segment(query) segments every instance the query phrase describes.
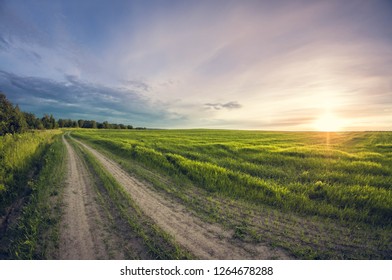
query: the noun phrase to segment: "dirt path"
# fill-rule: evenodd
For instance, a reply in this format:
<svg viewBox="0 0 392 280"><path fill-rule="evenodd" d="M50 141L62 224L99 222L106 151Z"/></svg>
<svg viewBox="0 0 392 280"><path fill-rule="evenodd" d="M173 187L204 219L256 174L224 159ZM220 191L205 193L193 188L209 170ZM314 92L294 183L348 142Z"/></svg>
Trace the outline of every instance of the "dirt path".
<svg viewBox="0 0 392 280"><path fill-rule="evenodd" d="M284 251L257 244L251 244L232 239L233 232L228 232L222 229L219 225L215 225L204 222L189 212L184 206L179 204L171 199L155 191L131 176L126 172L116 163L80 141L74 140L78 143L90 151L126 190L140 207L142 211L164 230L175 237L176 241L190 251L196 256L202 259L286 259L290 258Z"/></svg>
<svg viewBox="0 0 392 280"><path fill-rule="evenodd" d="M96 201L96 196L90 174L73 148L63 136L63 140L66 146L68 155L67 164L67 180L63 198L63 215L60 227L60 239L59 258L63 260L66 259L98 259L123 258L120 251L115 250L110 250L110 244L116 243L116 241L111 240L111 236L104 227L106 222L102 210ZM108 253L116 251L115 255Z"/></svg>

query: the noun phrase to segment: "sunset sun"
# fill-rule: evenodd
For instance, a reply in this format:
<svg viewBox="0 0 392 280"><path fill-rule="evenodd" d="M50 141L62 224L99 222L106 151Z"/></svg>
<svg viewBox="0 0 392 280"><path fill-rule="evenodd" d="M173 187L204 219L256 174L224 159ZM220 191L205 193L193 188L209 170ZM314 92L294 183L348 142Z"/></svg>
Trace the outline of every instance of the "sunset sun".
<svg viewBox="0 0 392 280"><path fill-rule="evenodd" d="M343 120L337 117L331 113L325 113L324 115L320 116L320 118L315 121L314 125L316 130L321 131L331 132L332 131L338 131L342 130L343 126Z"/></svg>

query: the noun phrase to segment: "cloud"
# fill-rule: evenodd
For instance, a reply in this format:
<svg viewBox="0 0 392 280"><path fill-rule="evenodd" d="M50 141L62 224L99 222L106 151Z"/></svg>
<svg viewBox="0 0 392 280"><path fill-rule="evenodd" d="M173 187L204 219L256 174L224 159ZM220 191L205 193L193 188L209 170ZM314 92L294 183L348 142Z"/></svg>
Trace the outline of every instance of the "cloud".
<svg viewBox="0 0 392 280"><path fill-rule="evenodd" d="M127 86L133 89L140 90L146 92L150 91L151 90L151 86L145 82L144 82L140 80L125 80L123 83Z"/></svg>
<svg viewBox="0 0 392 280"><path fill-rule="evenodd" d="M9 48L9 44L1 35L0 38L0 49L5 50L7 50Z"/></svg>
<svg viewBox="0 0 392 280"><path fill-rule="evenodd" d="M352 1L264 1L190 1L180 4L176 1L165 4L146 1L117 1L113 3L86 1L82 3L49 1L45 4L5 0L0 8L0 71L0 87L17 102L30 110L93 118L130 119L158 127L181 127L272 128L299 127L303 129L327 109L346 118L371 118L373 123L380 123L389 127L392 99L390 78L392 74L392 29L389 28L392 10L389 1L376 1L356 3Z"/></svg>
<svg viewBox="0 0 392 280"><path fill-rule="evenodd" d="M210 109L218 110L225 109L231 110L234 109L239 109L243 106L236 101L230 101L232 102L224 103L206 103L203 105Z"/></svg>
<svg viewBox="0 0 392 280"><path fill-rule="evenodd" d="M114 87L109 87L80 80L75 76L69 75L65 77L66 82L59 82L48 79L33 77L23 77L0 70L0 88L9 98L13 102L19 105L22 110L30 111L39 115L46 113L52 113L58 118L79 118L94 119L98 121L108 120L114 122L133 123L137 125L150 126L159 126L172 117L172 114L163 107L158 106L150 100L129 89Z"/></svg>

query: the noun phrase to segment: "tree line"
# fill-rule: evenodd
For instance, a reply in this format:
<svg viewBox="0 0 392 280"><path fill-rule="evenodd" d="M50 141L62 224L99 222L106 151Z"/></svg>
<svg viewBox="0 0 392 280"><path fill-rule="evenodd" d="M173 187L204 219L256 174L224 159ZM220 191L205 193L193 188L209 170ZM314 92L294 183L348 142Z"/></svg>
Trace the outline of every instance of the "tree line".
<svg viewBox="0 0 392 280"><path fill-rule="evenodd" d="M4 93L0 92L0 135L4 135L8 133L13 134L18 133L22 133L28 130L37 129L41 130L44 129L71 128L81 128L104 129L133 129L133 125L128 125L112 123L105 121L101 123L94 120L81 120L61 119L57 120L51 115L46 114L41 118L37 117L35 114L21 111L18 105L14 106L7 98ZM137 127L136 129L146 129Z"/></svg>

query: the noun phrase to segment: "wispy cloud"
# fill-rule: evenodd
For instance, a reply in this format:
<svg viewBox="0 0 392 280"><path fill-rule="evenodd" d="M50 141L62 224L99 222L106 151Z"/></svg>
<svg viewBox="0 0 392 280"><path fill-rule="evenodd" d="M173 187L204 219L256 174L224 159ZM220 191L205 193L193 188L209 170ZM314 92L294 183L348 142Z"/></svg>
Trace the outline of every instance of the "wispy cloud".
<svg viewBox="0 0 392 280"><path fill-rule="evenodd" d="M236 101L230 101L232 102L222 103L208 103L204 104L205 107L216 110L227 109L229 110L234 109L239 109L243 106Z"/></svg>
<svg viewBox="0 0 392 280"><path fill-rule="evenodd" d="M387 129L392 121L390 111L391 106L392 46L392 9L390 1L231 1L168 1L164 4L153 1L102 1L75 1L23 2L6 0L0 10L0 71L1 87L21 105L24 98L40 100L34 103L23 102L29 109L40 108L67 115L77 115L80 108L87 108L82 113L96 117L105 116L115 119L130 117L152 126L179 127L220 127L270 129L312 129L311 122L328 109L343 118L349 119L353 127L367 129L377 124Z"/></svg>
<svg viewBox="0 0 392 280"><path fill-rule="evenodd" d="M151 86L147 83L143 81L139 80L125 80L123 83L127 86L136 90L140 90L146 92L150 91L151 90Z"/></svg>

